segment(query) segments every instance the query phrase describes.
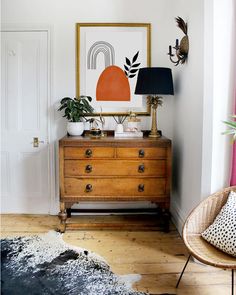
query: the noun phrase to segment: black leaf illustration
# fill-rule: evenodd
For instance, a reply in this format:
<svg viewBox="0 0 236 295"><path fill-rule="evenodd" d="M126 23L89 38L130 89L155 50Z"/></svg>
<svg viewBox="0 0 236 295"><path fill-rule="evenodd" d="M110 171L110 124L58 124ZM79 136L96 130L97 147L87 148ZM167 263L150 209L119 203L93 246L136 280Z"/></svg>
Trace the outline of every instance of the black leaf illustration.
<svg viewBox="0 0 236 295"><path fill-rule="evenodd" d="M137 67L141 64L139 63L135 63L137 64L133 64L132 67Z"/></svg>
<svg viewBox="0 0 236 295"><path fill-rule="evenodd" d="M132 64L133 63L137 60L139 54L139 50L134 56L132 60Z"/></svg>
<svg viewBox="0 0 236 295"><path fill-rule="evenodd" d="M130 60L126 57L126 64L129 66L131 66L131 64Z"/></svg>
<svg viewBox="0 0 236 295"><path fill-rule="evenodd" d="M135 73L140 69L135 69L128 71L133 74L134 73Z"/></svg>
<svg viewBox="0 0 236 295"><path fill-rule="evenodd" d="M137 51L137 53L133 56L132 60L132 64L129 58L125 56L126 64L124 64L124 68L125 70L124 69L125 74L128 78L132 78L136 76L138 70L139 70L138 66L139 67L141 63L135 63L137 60L139 55L139 51Z"/></svg>
<svg viewBox="0 0 236 295"><path fill-rule="evenodd" d="M129 78L132 78L136 76L136 74L132 75L129 75Z"/></svg>

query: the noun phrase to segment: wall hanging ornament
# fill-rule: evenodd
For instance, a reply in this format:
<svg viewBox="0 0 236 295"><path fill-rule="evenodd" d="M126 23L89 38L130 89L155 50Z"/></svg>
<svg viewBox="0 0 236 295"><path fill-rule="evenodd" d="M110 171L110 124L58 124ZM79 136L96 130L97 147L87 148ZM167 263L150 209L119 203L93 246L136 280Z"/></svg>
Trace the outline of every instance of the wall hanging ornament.
<svg viewBox="0 0 236 295"><path fill-rule="evenodd" d="M184 64L186 61L188 56L189 46L189 41L187 33L187 28L188 30L187 23L180 17L176 17L178 18L175 18L178 27L182 30L185 35L181 40L179 43L179 39L176 39L176 43L173 47L170 44L168 54L171 61L176 66L180 64ZM172 53L172 48L175 50L175 53ZM175 57L175 55L177 59L176 60L172 57Z"/></svg>

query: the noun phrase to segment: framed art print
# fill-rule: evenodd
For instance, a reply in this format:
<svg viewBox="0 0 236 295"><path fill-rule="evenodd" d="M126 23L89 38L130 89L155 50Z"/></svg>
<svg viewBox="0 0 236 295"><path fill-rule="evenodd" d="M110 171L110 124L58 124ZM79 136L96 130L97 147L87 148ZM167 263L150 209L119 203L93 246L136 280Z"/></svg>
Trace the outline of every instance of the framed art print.
<svg viewBox="0 0 236 295"><path fill-rule="evenodd" d="M150 59L151 55L150 48L150 43L151 25L138 23L78 23L76 27L77 42L77 54L76 58L77 66L76 78L77 96L86 95L92 97L92 105L96 114L111 115L127 115L132 111L139 115L150 115L150 109L145 96L137 95L134 94L138 71L141 68L150 66Z"/></svg>

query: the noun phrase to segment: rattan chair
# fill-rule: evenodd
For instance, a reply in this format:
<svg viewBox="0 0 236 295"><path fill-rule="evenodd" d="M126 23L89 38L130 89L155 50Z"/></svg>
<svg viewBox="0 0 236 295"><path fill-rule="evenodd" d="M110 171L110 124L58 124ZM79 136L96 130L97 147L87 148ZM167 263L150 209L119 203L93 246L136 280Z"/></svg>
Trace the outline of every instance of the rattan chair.
<svg viewBox="0 0 236 295"><path fill-rule="evenodd" d="M192 256L201 262L205 264L224 269L230 269L232 273L232 295L234 294L234 271L236 268L236 258L225 253L219 250L207 242L201 237L201 233L212 223L224 204L226 203L228 195L231 190L236 192L236 186L232 186L227 188L212 195L211 195L204 200L191 212L187 218L183 228L183 239L186 246L190 253L190 254L184 267L177 283L176 286L177 289L181 279L187 265L191 257Z"/></svg>

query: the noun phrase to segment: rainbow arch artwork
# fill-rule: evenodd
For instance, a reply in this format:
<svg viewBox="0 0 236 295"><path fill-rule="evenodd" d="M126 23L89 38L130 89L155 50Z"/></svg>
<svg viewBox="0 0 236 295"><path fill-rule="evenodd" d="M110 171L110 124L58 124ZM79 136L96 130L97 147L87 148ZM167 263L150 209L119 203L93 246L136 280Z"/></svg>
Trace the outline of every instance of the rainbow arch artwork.
<svg viewBox="0 0 236 295"><path fill-rule="evenodd" d="M97 60L99 53L103 54L104 58L104 70L101 72L97 82L96 89L96 101L130 101L131 97L131 94L129 81L123 69L116 65L115 64L115 54L114 47L109 43L105 41L96 41L89 49L87 55L87 70L96 70L97 66Z"/></svg>

